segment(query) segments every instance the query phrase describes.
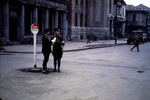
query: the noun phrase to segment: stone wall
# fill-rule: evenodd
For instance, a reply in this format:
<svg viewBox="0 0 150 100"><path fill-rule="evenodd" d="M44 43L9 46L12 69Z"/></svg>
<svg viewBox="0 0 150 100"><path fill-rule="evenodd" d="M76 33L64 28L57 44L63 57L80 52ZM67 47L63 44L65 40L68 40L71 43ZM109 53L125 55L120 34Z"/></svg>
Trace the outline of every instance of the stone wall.
<svg viewBox="0 0 150 100"><path fill-rule="evenodd" d="M81 27L69 26L68 29L68 34L73 40L86 39L86 37L88 33L92 33L97 36L98 39L105 39L105 36L108 35L109 29L107 28L99 28L85 27Z"/></svg>

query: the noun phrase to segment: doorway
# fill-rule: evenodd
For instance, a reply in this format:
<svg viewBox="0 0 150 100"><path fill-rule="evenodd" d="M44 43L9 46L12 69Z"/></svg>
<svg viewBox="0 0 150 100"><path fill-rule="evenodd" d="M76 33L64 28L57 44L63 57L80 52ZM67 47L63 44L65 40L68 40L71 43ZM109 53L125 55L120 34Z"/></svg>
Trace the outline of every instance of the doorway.
<svg viewBox="0 0 150 100"><path fill-rule="evenodd" d="M9 40L12 41L17 41L18 39L18 19L16 18L11 18L10 16L9 21Z"/></svg>
<svg viewBox="0 0 150 100"><path fill-rule="evenodd" d="M109 36L111 40L112 34L112 20L110 20L110 27L109 32L110 30L110 36Z"/></svg>

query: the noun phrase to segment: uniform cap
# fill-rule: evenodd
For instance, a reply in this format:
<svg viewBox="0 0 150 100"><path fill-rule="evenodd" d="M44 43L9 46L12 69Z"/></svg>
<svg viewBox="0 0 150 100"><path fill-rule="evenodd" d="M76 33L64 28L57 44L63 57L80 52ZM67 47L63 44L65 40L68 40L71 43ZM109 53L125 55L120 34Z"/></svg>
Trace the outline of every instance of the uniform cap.
<svg viewBox="0 0 150 100"><path fill-rule="evenodd" d="M48 28L46 29L44 29L44 33L50 32L50 29Z"/></svg>
<svg viewBox="0 0 150 100"><path fill-rule="evenodd" d="M59 31L60 33L60 29L59 28L55 28L54 31Z"/></svg>

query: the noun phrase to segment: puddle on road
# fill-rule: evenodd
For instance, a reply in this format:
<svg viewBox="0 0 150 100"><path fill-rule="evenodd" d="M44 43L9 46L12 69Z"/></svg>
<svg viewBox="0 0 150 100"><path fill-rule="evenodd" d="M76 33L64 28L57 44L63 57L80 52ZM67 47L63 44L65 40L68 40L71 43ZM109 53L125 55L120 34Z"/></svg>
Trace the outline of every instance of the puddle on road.
<svg viewBox="0 0 150 100"><path fill-rule="evenodd" d="M144 73L146 71L136 71L139 73Z"/></svg>

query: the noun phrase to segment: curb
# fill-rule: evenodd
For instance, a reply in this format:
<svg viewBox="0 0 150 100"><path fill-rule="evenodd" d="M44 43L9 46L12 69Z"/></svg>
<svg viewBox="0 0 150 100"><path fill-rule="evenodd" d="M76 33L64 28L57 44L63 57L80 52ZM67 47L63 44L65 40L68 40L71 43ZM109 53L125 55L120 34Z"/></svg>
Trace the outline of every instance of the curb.
<svg viewBox="0 0 150 100"><path fill-rule="evenodd" d="M79 49L67 50L62 51L64 52L69 52L80 51L93 49L102 48L110 47L115 46L126 45L126 43L121 43L123 44L109 44L104 46L103 44L103 46L99 45L95 47L91 47ZM11 53L20 53L29 54L34 52L20 52L10 51L6 51L0 50L0 52ZM35 52L38 54L43 53L41 52Z"/></svg>
<svg viewBox="0 0 150 100"><path fill-rule="evenodd" d="M70 50L66 50L63 52L70 52L79 51L92 49L103 48L115 46L126 45L126 43L121 43L123 44L116 44L112 45L100 46L88 48L78 49Z"/></svg>

